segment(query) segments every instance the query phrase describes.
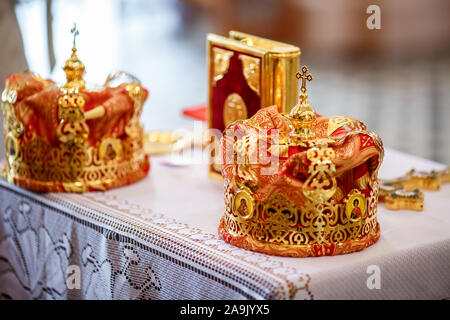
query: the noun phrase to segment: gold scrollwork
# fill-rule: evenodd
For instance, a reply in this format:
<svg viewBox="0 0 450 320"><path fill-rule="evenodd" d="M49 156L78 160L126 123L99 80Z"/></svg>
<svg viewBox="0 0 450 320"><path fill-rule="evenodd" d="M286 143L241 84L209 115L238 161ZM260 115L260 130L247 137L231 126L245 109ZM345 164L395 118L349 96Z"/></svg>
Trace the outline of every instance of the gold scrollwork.
<svg viewBox="0 0 450 320"><path fill-rule="evenodd" d="M365 131L367 128L365 124L357 119L347 117L343 116L334 116L329 119L327 132L327 136L328 136L332 135L335 131L342 127L343 127L347 126L350 131L358 130Z"/></svg>
<svg viewBox="0 0 450 320"><path fill-rule="evenodd" d="M248 56L240 53L239 58L242 62L243 69L243 73L247 81L247 83L260 97L260 59L255 57Z"/></svg>
<svg viewBox="0 0 450 320"><path fill-rule="evenodd" d="M235 183L240 187L244 186L249 188L254 191L258 188L259 182L255 170L252 166L252 162L257 161L257 149L258 141L256 137L252 135L247 135L240 139L234 142L234 152L236 156L234 162L237 166L237 170L235 178Z"/></svg>
<svg viewBox="0 0 450 320"><path fill-rule="evenodd" d="M142 139L143 135L143 131L142 127L140 123L140 115L143 107L144 101L144 95L143 90L141 86L137 84L128 84L125 88L128 94L134 103L134 112L132 117L129 121L126 126L125 131L130 137L138 139Z"/></svg>
<svg viewBox="0 0 450 320"><path fill-rule="evenodd" d="M58 101L58 114L60 121L57 130L57 134L58 138L62 143L81 146L87 138L89 134L89 128L85 122L84 113L84 109L85 100L79 92L78 88L61 88L62 95Z"/></svg>
<svg viewBox="0 0 450 320"><path fill-rule="evenodd" d="M122 153L121 157L117 156L113 159L107 157L108 153L108 146L111 141L107 139L102 142L103 148L85 147L70 146L62 143L58 148L51 147L40 138L36 137L29 142L20 146L20 150L13 161L8 161L8 166L4 174L7 180L35 190L81 192L94 188L98 190L104 190L109 184L118 183L121 179L125 181L127 176L136 174L148 163L148 159L144 157L142 151L126 148L130 138L122 141L123 151L119 151L118 154ZM63 191L59 185L63 185Z"/></svg>
<svg viewBox="0 0 450 320"><path fill-rule="evenodd" d="M228 233L233 236L247 236L257 243L288 246L299 246L332 243L338 244L348 241L358 241L377 234L378 230L378 224L376 219L378 186L376 181L370 184L371 192L368 199L358 190L354 189L346 195L344 200L337 202L333 197L338 188L334 177L335 167L331 160L334 156L333 150L326 146L319 146L310 149L306 156L311 162L309 169L311 179L305 181L303 192L307 199L302 205L295 205L281 193L275 193L264 201L257 201L249 188L242 187L234 193L229 181L225 181L225 202L226 208L224 220L224 224ZM355 200L359 200L355 209ZM289 251L289 247L285 247L285 251Z"/></svg>
<svg viewBox="0 0 450 320"><path fill-rule="evenodd" d="M18 138L22 136L24 129L23 124L17 119L13 105L16 101L17 97L17 91L13 89L9 88L5 88L2 94L2 108L4 119L4 126L6 127L6 131L11 134L15 137Z"/></svg>
<svg viewBox="0 0 450 320"><path fill-rule="evenodd" d="M213 61L214 65L213 76L213 85L215 85L217 81L218 81L223 78L223 77L226 73L228 70L231 58L235 52L215 47L213 49L212 47L213 55Z"/></svg>
<svg viewBox="0 0 450 320"><path fill-rule="evenodd" d="M17 96L17 91L11 88L5 88L3 92L2 93L2 102L6 103L13 104L16 102Z"/></svg>
<svg viewBox="0 0 450 320"><path fill-rule="evenodd" d="M232 198L231 203L225 205L235 207L239 205L244 208L243 213L248 213L245 217L234 208L232 213L225 214L225 224L229 233L235 236L249 236L259 242L276 244L293 245L301 245L330 242L340 242L359 239L376 230L378 225L376 221L376 205L366 205L366 219L351 219L347 216L345 204L337 204L332 201L315 207L310 203L303 206L296 206L282 194L275 194L266 201L262 202L254 201L249 194L236 193ZM376 201L376 195L372 195L368 203L371 204ZM253 211L249 213L249 204L253 202ZM320 213L316 212L315 208L319 209Z"/></svg>
<svg viewBox="0 0 450 320"><path fill-rule="evenodd" d="M333 173L336 171L335 166L331 159L335 157L334 150L328 147L315 147L308 149L307 156L311 163L308 169L310 174L303 187L303 192L308 199L314 203L324 203L333 196L336 191L337 184Z"/></svg>
<svg viewBox="0 0 450 320"><path fill-rule="evenodd" d="M40 137L33 137L30 141L24 142L22 138L24 126L16 116L13 105L16 95L10 87L2 96L2 108L4 115L4 123L7 133L5 142L7 157L6 169L1 173L7 181L31 189L39 191L52 191L83 192L91 189L104 190L111 187L115 187L135 181L145 176L148 169L148 159L144 154L141 136L128 136L122 139L106 138L97 146L88 146L85 142L90 130L86 125L83 112L84 100L76 88L63 88L61 97L58 101L58 115L61 120L57 130L57 135L61 143L57 147L51 146ZM143 103L137 96L136 103Z"/></svg>

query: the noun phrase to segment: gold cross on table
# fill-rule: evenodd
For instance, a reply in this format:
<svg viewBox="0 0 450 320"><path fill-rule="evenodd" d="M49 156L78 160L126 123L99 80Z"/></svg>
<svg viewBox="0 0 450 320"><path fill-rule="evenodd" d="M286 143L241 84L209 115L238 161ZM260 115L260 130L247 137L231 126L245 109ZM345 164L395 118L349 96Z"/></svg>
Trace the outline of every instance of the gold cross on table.
<svg viewBox="0 0 450 320"><path fill-rule="evenodd" d="M72 30L70 30L73 35L73 46L75 49L76 45L76 38L79 34L79 31L76 26L76 23L74 23L72 28L70 29Z"/></svg>
<svg viewBox="0 0 450 320"><path fill-rule="evenodd" d="M302 83L301 90L303 93L306 93L306 80L311 81L313 80L313 76L310 74L308 74L308 70L307 66L303 66L302 69L302 73L298 72L296 74L297 79L302 79Z"/></svg>

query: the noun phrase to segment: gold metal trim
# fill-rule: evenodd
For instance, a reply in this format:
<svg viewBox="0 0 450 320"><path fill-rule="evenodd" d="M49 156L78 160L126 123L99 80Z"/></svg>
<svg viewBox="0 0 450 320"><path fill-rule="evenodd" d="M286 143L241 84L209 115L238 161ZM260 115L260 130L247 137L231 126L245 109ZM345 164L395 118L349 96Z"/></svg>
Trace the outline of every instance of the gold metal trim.
<svg viewBox="0 0 450 320"><path fill-rule="evenodd" d="M217 81L218 81L223 78L223 76L227 73L229 66L230 60L234 53L234 52L227 50L215 47L213 49L212 47L213 54L214 66L214 70L213 85L216 85Z"/></svg>
<svg viewBox="0 0 450 320"><path fill-rule="evenodd" d="M260 97L260 59L249 56L248 55L240 54L238 58L242 61L243 73L247 81L247 83L253 91L254 90Z"/></svg>

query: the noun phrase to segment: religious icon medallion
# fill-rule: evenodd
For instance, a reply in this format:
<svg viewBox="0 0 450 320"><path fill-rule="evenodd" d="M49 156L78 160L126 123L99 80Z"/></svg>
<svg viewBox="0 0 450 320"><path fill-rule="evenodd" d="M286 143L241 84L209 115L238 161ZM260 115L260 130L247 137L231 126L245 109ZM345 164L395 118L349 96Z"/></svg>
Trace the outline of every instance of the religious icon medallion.
<svg viewBox="0 0 450 320"><path fill-rule="evenodd" d="M102 159L106 161L111 160L113 160L120 156L122 152L121 147L120 141L118 139L108 138L104 140L103 140L101 144L99 149L99 153L100 159Z"/></svg>
<svg viewBox="0 0 450 320"><path fill-rule="evenodd" d="M246 220L252 217L253 213L254 206L252 197L249 191L245 189L242 189L238 191L234 197L233 204L233 213L238 216L242 219Z"/></svg>
<svg viewBox="0 0 450 320"><path fill-rule="evenodd" d="M347 202L346 200L346 205L345 209L347 218L352 221L357 221L365 217L366 213L366 208L367 204L366 199L363 194L356 190L353 190L349 195Z"/></svg>
<svg viewBox="0 0 450 320"><path fill-rule="evenodd" d="M6 144L5 142L8 157L14 158L17 155L18 145L17 139L13 136L12 135L8 135L6 139Z"/></svg>
<svg viewBox="0 0 450 320"><path fill-rule="evenodd" d="M240 95L236 93L232 93L226 98L223 109L223 116L225 128L234 121L246 119L248 116L247 108L244 101Z"/></svg>

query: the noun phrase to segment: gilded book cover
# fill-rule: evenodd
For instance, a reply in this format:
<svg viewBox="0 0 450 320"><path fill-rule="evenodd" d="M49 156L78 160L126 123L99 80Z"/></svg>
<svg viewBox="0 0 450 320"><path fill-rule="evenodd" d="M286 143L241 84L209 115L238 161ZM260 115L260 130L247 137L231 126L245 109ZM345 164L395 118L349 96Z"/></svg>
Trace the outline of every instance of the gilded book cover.
<svg viewBox="0 0 450 320"><path fill-rule="evenodd" d="M280 112L288 112L297 102L298 90L294 75L298 71L300 60L300 49L295 46L258 37L240 32L230 31L228 38L210 33L207 37L208 71L209 97L208 106L208 119L209 127L222 131L231 123L235 121L249 118L262 108L274 105L278 106ZM221 177L220 166L212 164L209 171L212 177Z"/></svg>

